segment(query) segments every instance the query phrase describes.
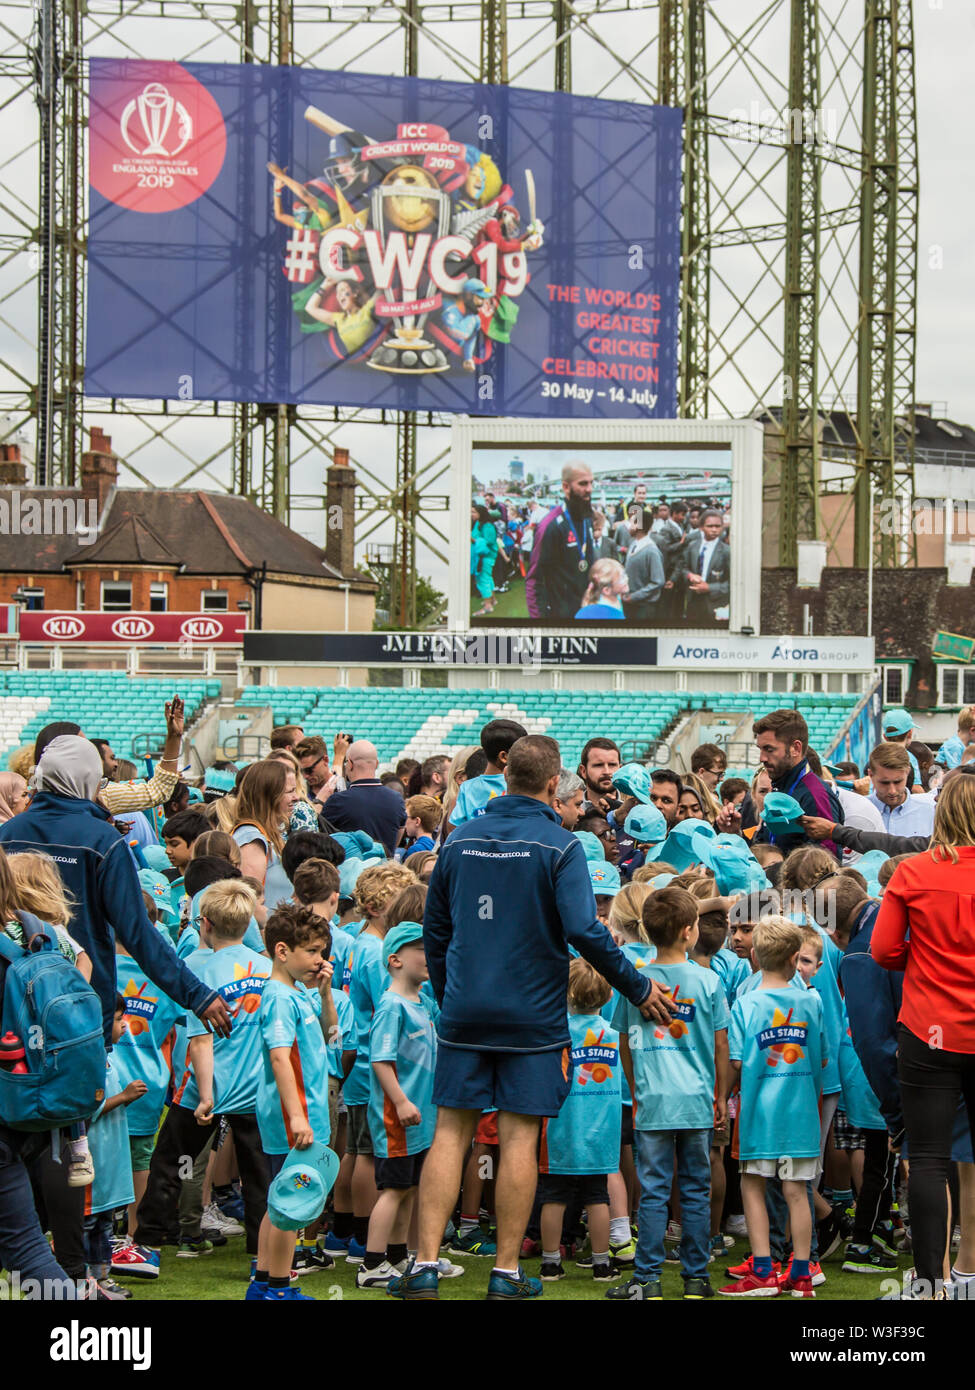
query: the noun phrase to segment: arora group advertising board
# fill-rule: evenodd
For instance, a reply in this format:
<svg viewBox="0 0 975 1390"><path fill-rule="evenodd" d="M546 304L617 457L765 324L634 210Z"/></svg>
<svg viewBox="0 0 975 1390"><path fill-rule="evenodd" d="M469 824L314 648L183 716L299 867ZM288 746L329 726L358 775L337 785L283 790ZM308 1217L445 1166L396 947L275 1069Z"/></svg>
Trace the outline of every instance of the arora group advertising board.
<svg viewBox="0 0 975 1390"><path fill-rule="evenodd" d="M93 58L90 65L90 194L86 390L91 395L339 404L480 414L593 418L666 418L676 413L681 114L678 110L529 90L260 65L210 65Z"/></svg>

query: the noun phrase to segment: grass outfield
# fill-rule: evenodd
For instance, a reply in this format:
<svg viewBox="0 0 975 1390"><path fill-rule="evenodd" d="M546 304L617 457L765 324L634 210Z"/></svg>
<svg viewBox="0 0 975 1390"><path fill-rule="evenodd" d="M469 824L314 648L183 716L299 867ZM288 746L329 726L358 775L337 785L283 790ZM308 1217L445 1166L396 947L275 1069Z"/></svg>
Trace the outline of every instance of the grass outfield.
<svg viewBox="0 0 975 1390"><path fill-rule="evenodd" d="M177 1258L173 1248L163 1249L161 1277L151 1283L129 1279L124 1281L133 1294L132 1301L182 1300L203 1301L244 1299L249 1266L242 1237L237 1237L209 1255L191 1259ZM333 1270L317 1273L301 1281L303 1291L320 1300L355 1299L392 1302L384 1292L358 1290L355 1286L355 1267L340 1259ZM815 1290L818 1300L873 1300L885 1291L880 1286L889 1275L860 1275L841 1272L841 1257L826 1262L827 1283ZM453 1257L466 1268L464 1277L441 1281L440 1292L442 1299L476 1300L484 1297L492 1262L487 1259ZM544 1300L604 1299L608 1285L594 1283L590 1273L568 1262L565 1279L544 1285ZM729 1258L711 1265L711 1281L716 1288L729 1280L724 1272L725 1264L739 1261L746 1252L745 1242L739 1241L729 1253ZM681 1299L682 1286L677 1267L666 1264L663 1275L664 1299ZM538 1275L539 1260L526 1261L526 1272ZM909 1268L910 1257L902 1257L901 1269Z"/></svg>

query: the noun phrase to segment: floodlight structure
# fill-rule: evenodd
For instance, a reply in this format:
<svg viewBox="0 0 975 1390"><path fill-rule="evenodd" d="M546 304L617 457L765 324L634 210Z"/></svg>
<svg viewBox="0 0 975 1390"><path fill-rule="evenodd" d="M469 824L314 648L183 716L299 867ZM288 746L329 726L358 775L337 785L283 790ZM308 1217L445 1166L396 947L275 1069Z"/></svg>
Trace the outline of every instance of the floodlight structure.
<svg viewBox="0 0 975 1390"><path fill-rule="evenodd" d="M415 617L416 573L427 551L445 561L449 416L340 406L87 398L82 395L85 300L87 61L92 56L284 64L525 86L682 107L684 119L678 412L684 416L766 414L777 436L766 460L766 514L777 528L779 564L793 567L801 539L832 539L819 506L824 491L842 492L846 502L829 514L834 535L853 509L856 565L868 565L877 494L909 504L913 491L918 185L912 6L908 0L358 0L348 3L224 0L7 0L0 25L0 94L7 136L0 171L0 442L32 429L38 484L77 485L85 422L110 427L124 478L149 485L219 487L248 496L283 520L324 505L320 463L339 444L348 448L359 479L358 542L394 531L393 619L408 627ZM876 530L874 564L910 563L910 540Z"/></svg>

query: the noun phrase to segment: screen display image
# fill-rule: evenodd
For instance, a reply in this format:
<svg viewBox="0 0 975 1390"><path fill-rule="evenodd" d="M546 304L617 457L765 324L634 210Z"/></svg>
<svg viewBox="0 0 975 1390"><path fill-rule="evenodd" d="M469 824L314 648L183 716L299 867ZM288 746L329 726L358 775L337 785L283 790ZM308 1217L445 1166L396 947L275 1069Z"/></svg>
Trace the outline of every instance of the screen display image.
<svg viewBox="0 0 975 1390"><path fill-rule="evenodd" d="M583 625L728 630L732 594L734 506L731 449L727 444L707 448L666 445L521 447L474 442L471 449L470 512L471 625L531 624L548 627Z"/></svg>

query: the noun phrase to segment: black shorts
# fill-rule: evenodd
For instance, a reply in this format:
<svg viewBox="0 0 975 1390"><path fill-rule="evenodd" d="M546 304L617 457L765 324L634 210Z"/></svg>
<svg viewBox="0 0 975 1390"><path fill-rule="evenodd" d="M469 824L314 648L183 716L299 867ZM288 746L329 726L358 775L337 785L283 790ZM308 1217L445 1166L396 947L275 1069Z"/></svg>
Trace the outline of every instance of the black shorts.
<svg viewBox="0 0 975 1390"><path fill-rule="evenodd" d="M633 1110L632 1105L623 1105L622 1110L621 1141L621 1147L629 1145L631 1148L634 1144Z"/></svg>
<svg viewBox="0 0 975 1390"><path fill-rule="evenodd" d="M266 1154L269 1176L269 1184L273 1182L280 1172L289 1153L283 1153L279 1154Z"/></svg>
<svg viewBox="0 0 975 1390"><path fill-rule="evenodd" d="M549 1204L570 1206L575 1202L582 1208L598 1205L609 1205L607 1175L539 1174L535 1200L540 1207Z"/></svg>
<svg viewBox="0 0 975 1390"><path fill-rule="evenodd" d="M374 1179L377 1190L391 1189L404 1190L418 1185L423 1164L428 1150L416 1154L387 1158L376 1156L374 1160Z"/></svg>

